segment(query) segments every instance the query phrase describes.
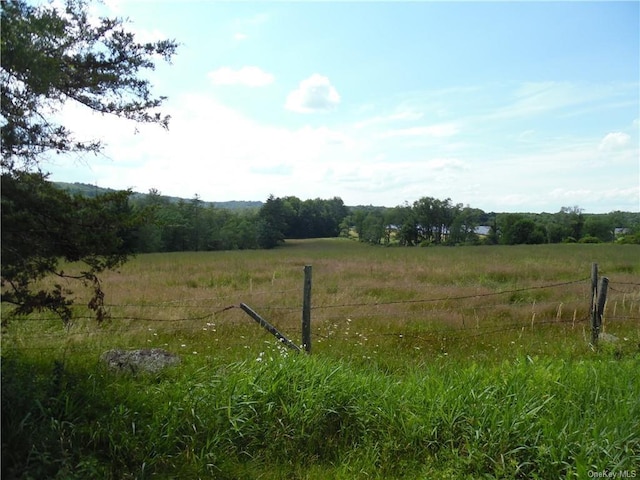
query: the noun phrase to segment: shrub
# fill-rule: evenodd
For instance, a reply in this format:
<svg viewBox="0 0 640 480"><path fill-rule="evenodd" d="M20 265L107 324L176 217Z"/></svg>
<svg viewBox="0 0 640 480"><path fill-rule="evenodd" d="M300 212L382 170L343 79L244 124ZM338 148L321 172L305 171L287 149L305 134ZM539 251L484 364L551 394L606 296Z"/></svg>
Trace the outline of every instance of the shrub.
<svg viewBox="0 0 640 480"><path fill-rule="evenodd" d="M638 233L625 235L617 239L616 243L621 244L640 244L640 232L636 232Z"/></svg>
<svg viewBox="0 0 640 480"><path fill-rule="evenodd" d="M579 243L587 244L591 244L602 243L602 242L603 241L596 237L590 235L586 235L579 240Z"/></svg>

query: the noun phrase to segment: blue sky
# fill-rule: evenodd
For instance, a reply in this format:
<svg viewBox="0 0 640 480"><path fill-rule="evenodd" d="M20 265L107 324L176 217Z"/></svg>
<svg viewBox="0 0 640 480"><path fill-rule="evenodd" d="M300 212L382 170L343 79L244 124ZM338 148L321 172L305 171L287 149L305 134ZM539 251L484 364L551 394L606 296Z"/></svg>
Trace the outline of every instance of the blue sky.
<svg viewBox="0 0 640 480"><path fill-rule="evenodd" d="M109 144L103 155L82 159L57 157L45 166L53 180L82 182L145 192L154 187L164 194L215 201L266 199L269 194L307 198L340 196L348 205L367 204L393 206L430 196L491 211L558 212L562 206L578 206L592 213L640 210L639 85L639 2L406 2L245 2L108 0L93 12L129 18L129 27L141 40L176 39L181 45L171 65L161 64L149 76L157 94L170 97L162 111L173 116L169 131L90 114L78 106L68 105L60 115L83 137L101 137Z"/></svg>

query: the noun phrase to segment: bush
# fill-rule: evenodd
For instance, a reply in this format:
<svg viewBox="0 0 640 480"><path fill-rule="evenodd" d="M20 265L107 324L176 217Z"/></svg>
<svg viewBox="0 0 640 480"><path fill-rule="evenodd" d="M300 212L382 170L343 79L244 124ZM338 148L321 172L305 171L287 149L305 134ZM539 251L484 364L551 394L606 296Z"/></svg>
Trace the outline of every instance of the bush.
<svg viewBox="0 0 640 480"><path fill-rule="evenodd" d="M596 237L590 235L586 235L579 240L579 243L583 243L584 244L589 243L591 244L602 243L602 240Z"/></svg>
<svg viewBox="0 0 640 480"><path fill-rule="evenodd" d="M638 232L638 233L625 235L621 237L616 240L616 243L621 244L640 244L640 232Z"/></svg>

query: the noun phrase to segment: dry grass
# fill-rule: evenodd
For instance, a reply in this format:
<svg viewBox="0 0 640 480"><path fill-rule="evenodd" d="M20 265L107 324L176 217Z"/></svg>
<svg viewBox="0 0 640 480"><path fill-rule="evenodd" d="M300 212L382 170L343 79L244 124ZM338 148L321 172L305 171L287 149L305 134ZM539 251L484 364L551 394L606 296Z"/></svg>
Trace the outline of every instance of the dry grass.
<svg viewBox="0 0 640 480"><path fill-rule="evenodd" d="M589 335L590 270L592 261L598 261L601 275L610 276L611 286L605 319L605 331L621 336L628 345L639 344L640 268L638 247L611 245L555 245L500 247L430 248L374 248L345 239L290 241L284 247L270 251L201 252L139 255L116 272L105 274L103 280L112 321L100 326L83 317L89 313L80 311L79 318L68 330L45 316L43 321L14 322L4 336L5 343L31 347L88 350L122 347L163 347L193 355L227 356L234 359L257 355L274 340L238 308L225 309L245 302L293 340L300 343L303 265L313 265L312 320L314 353L377 361L384 364L421 363L435 355L477 358L549 354L581 355L588 351L585 340Z"/></svg>
<svg viewBox="0 0 640 480"><path fill-rule="evenodd" d="M65 329L58 320L42 314L10 323L3 336L3 468L30 478L334 478L587 478L600 471L632 472L639 460L637 377L640 337L640 250L637 246L591 245L437 248L374 248L346 240L296 241L274 251L191 253L142 255L103 279L112 320L99 326L80 308L75 322ZM163 347L182 356L182 364L156 376L113 375L97 363L101 351L116 347ZM300 341L303 265L313 265L313 356L292 355L238 308L226 308L246 302L296 342ZM588 344L589 273L594 260L612 283L603 327L620 339L595 351Z"/></svg>

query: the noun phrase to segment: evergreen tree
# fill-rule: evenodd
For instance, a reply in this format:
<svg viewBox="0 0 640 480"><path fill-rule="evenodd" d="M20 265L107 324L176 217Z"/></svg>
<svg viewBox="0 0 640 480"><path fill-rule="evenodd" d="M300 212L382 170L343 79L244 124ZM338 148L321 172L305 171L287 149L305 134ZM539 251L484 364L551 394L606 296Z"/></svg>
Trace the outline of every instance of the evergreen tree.
<svg viewBox="0 0 640 480"><path fill-rule="evenodd" d="M285 206L283 200L270 195L266 202L261 209L258 215L257 238L259 247L268 249L273 248L283 243L285 238L284 232L288 229L285 220Z"/></svg>
<svg viewBox="0 0 640 480"><path fill-rule="evenodd" d="M133 34L125 30L123 20L105 18L98 20L89 17L86 1L67 0L64 13L51 5L32 6L23 0L4 0L2 4L1 18L2 24L0 74L3 86L0 103L3 121L0 131L2 182L2 301L15 304L14 313L28 313L34 310L49 309L68 321L71 315L69 294L59 284L48 290L33 289L34 283L47 275L65 276L58 266L60 258L83 262L87 267L75 277L92 285L94 294L89 305L103 319L102 292L97 274L124 262L131 246L132 215L127 203L128 191L91 199L74 197L50 185L40 168L42 154L77 152L99 152L103 146L98 140L78 141L70 130L54 121L52 116L67 102L74 102L104 114L111 114L138 122L157 123L167 128L169 118L156 111L165 98L152 96L150 83L140 78L140 70L153 69L156 55L169 60L176 51L176 42L137 43Z"/></svg>
<svg viewBox="0 0 640 480"><path fill-rule="evenodd" d="M56 313L66 322L72 318L70 292L59 282L52 288L33 289L33 284L49 275L61 278L75 278L90 283L93 294L88 306L95 311L98 319L103 319L106 313L103 304L104 295L97 274L106 269L117 267L123 263L134 246L134 240L129 234L132 230L133 219L127 200L129 192L116 192L92 198L78 195L73 197L46 181L43 175L39 173L14 172L2 175L2 301L15 305L14 314L27 314L37 310L49 310ZM69 262L81 261L85 266L82 271L71 276L57 267L61 258Z"/></svg>

